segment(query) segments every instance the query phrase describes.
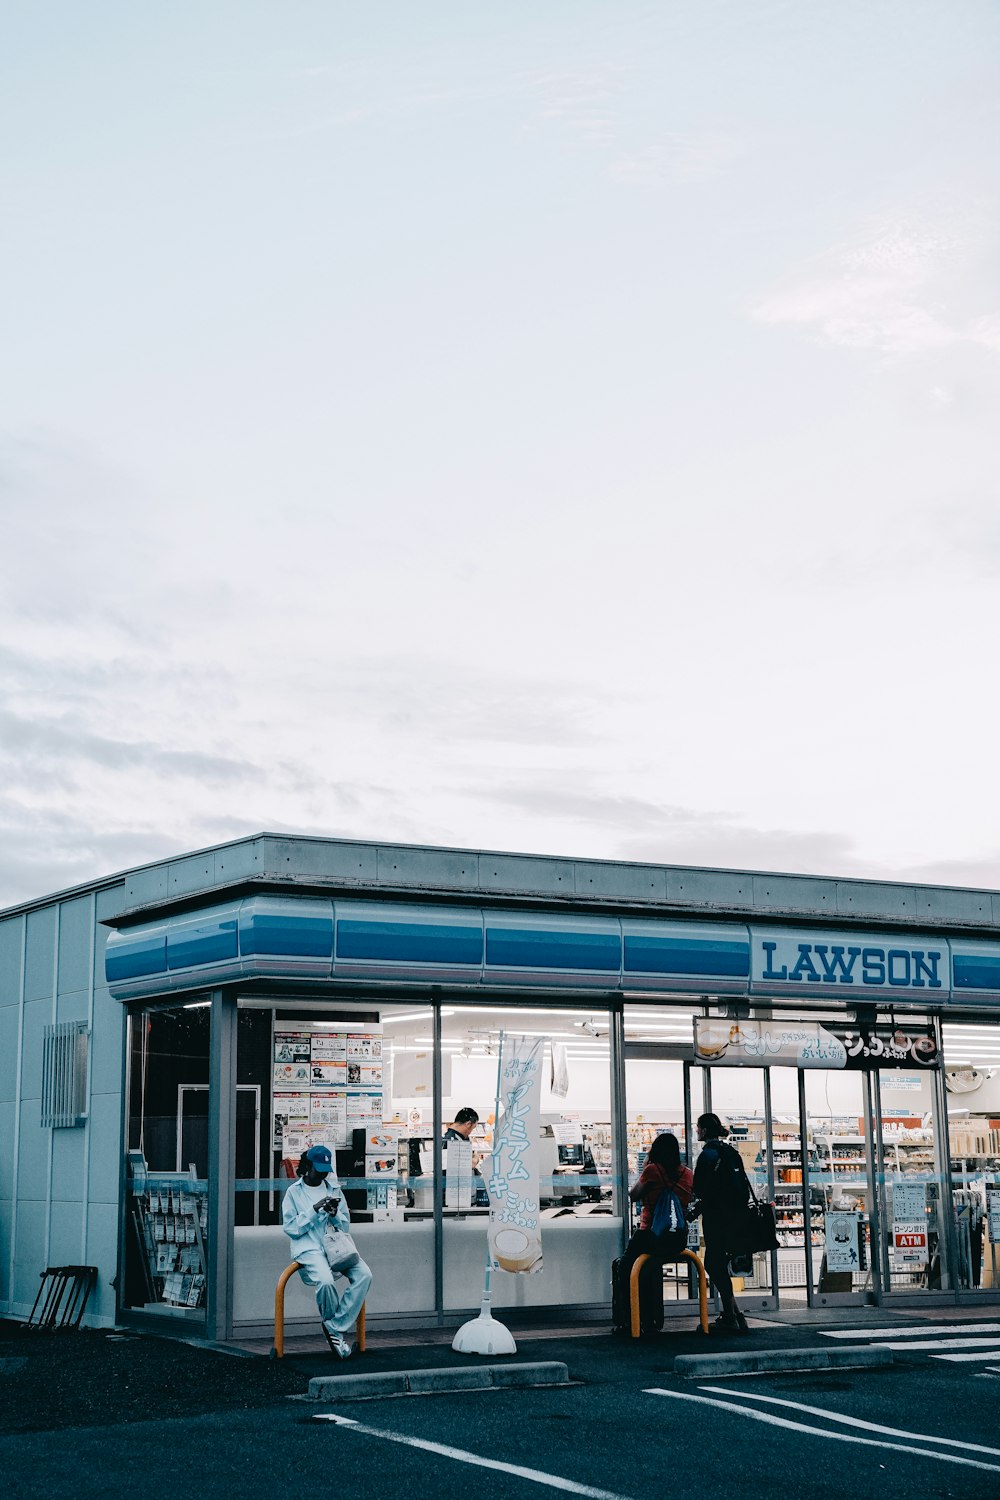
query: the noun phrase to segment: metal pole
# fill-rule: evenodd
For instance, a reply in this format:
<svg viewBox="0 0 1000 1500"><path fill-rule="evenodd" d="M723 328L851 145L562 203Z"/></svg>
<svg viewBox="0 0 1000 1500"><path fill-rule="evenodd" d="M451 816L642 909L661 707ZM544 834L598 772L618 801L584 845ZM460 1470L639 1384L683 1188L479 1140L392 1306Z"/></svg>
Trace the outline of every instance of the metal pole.
<svg viewBox="0 0 1000 1500"><path fill-rule="evenodd" d="M956 1298L959 1291L957 1229L952 1189L950 1136L943 1066L943 1039L940 1017L934 1017L933 1023L937 1052L937 1059L931 1080L932 1106L932 1124L934 1141L935 1171L940 1184L939 1197L939 1231L938 1236L942 1290L952 1290ZM970 1241L969 1251L968 1276L970 1290L972 1286Z"/></svg>
<svg viewBox="0 0 1000 1500"><path fill-rule="evenodd" d="M883 1226L883 1204L880 1198L880 1184L884 1184L884 1163L882 1150L880 1100L875 1069L866 1069L864 1073L863 1101L865 1110L863 1125L868 1179L870 1256L873 1293L877 1302L881 1302L886 1281L883 1275L883 1256L885 1255L885 1270L888 1274L888 1263ZM874 1121L878 1119L878 1129L874 1130Z"/></svg>
<svg viewBox="0 0 1000 1500"><path fill-rule="evenodd" d="M438 1326L444 1326L443 1250L442 1138L443 1128L442 1105L442 1033L440 1004L436 999L433 1003L432 1114L432 1163L434 1238L435 1253L434 1268L435 1304Z"/></svg>
<svg viewBox="0 0 1000 1500"><path fill-rule="evenodd" d="M612 1204L613 1213L621 1218L620 1246L623 1250L629 1236L628 1211L628 1159L627 1136L627 1100L625 1070L623 1011L620 1004L610 1012L610 1024L612 1081L612 1138L614 1145L613 1176L615 1199Z"/></svg>
<svg viewBox="0 0 1000 1500"><path fill-rule="evenodd" d="M812 1214L811 1185L809 1169L808 1124L805 1077L805 1072L801 1067L798 1071L798 1091L802 1180L803 1225L804 1240L807 1306L811 1308L814 1304L815 1277L813 1273L812 1236Z"/></svg>
<svg viewBox="0 0 1000 1500"><path fill-rule="evenodd" d="M764 1159L766 1194L769 1201L774 1197L773 1133L773 1117L771 1103L771 1079L770 1068L764 1067L763 1072L764 1125ZM774 1307L780 1306L778 1254L777 1249L770 1251L771 1273L771 1292Z"/></svg>
<svg viewBox="0 0 1000 1500"><path fill-rule="evenodd" d="M235 1117L236 1113L236 999L214 990L211 997L210 1024L210 1056L208 1168L208 1259L207 1332L217 1341L231 1336L233 1289L232 1249L233 1245Z"/></svg>

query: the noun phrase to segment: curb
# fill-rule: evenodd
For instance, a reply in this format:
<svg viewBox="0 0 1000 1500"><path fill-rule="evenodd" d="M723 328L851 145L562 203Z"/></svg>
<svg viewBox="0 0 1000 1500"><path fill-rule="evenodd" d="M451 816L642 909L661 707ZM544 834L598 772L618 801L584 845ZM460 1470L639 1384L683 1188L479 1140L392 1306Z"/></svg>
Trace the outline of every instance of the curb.
<svg viewBox="0 0 1000 1500"><path fill-rule="evenodd" d="M512 1365L489 1364L470 1368L435 1368L376 1374L355 1374L319 1377L309 1380L308 1398L314 1400L354 1400L372 1397L488 1389L493 1388L569 1384L568 1365L559 1362L545 1361Z"/></svg>
<svg viewBox="0 0 1000 1500"><path fill-rule="evenodd" d="M838 1368L885 1368L893 1363L892 1351L883 1347L853 1346L855 1347L787 1349L741 1353L721 1353L717 1355L679 1355L674 1359L673 1373L688 1379L716 1376Z"/></svg>

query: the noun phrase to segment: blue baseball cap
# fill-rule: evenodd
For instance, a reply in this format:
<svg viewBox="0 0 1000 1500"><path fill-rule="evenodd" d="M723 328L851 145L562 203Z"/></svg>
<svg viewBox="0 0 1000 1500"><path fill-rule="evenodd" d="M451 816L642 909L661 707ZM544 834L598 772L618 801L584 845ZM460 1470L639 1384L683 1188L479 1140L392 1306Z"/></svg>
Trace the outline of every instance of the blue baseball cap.
<svg viewBox="0 0 1000 1500"><path fill-rule="evenodd" d="M322 1174L328 1173L332 1170L333 1160L330 1149L324 1145L317 1145L308 1149L306 1156L316 1171Z"/></svg>

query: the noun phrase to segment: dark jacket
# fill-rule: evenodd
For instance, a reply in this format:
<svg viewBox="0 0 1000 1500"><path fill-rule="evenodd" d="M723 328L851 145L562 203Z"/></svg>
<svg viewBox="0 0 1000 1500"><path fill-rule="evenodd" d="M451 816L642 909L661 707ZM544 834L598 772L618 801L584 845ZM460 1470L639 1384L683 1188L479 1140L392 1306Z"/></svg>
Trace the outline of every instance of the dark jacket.
<svg viewBox="0 0 1000 1500"><path fill-rule="evenodd" d="M701 1204L706 1240L742 1213L749 1196L749 1185L739 1152L722 1139L715 1139L704 1143L694 1169L694 1196Z"/></svg>

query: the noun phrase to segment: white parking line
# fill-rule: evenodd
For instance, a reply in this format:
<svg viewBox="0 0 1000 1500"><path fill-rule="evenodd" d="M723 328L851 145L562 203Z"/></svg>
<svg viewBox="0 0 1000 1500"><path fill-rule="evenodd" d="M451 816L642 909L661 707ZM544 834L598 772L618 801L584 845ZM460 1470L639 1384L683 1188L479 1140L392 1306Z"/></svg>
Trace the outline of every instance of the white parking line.
<svg viewBox="0 0 1000 1500"><path fill-rule="evenodd" d="M978 1351L965 1357L973 1359L978 1357L989 1358L996 1357L999 1353L998 1340L995 1335L993 1338L951 1338L893 1341L885 1341L878 1347L900 1351L925 1351L966 1349Z"/></svg>
<svg viewBox="0 0 1000 1500"><path fill-rule="evenodd" d="M740 1396L745 1399L793 1409L811 1415L815 1415L840 1424L875 1432L895 1437L904 1437L910 1440L952 1447L1000 1458L1000 1449L954 1439L906 1431L870 1422L828 1409L747 1391L740 1391ZM733 1396L726 1388L704 1386L699 1389L722 1395Z"/></svg>
<svg viewBox="0 0 1000 1500"><path fill-rule="evenodd" d="M479 1454L399 1433L374 1428L338 1414L317 1414L313 1420L332 1422L360 1434L423 1450L439 1456L508 1474L566 1492L596 1500L628 1500L618 1494L578 1483L568 1479L533 1469L483 1457Z"/></svg>
<svg viewBox="0 0 1000 1500"><path fill-rule="evenodd" d="M789 1420L730 1401L723 1401L684 1392L669 1391L658 1388L649 1388L644 1393L671 1399L684 1400L723 1410L768 1425L825 1439L890 1451L896 1451L1000 1474L1000 1465L986 1463L979 1460L926 1448L858 1436L849 1433L837 1432Z"/></svg>
<svg viewBox="0 0 1000 1500"><path fill-rule="evenodd" d="M932 1355L933 1358L956 1362L973 1361L988 1358L1000 1357L1000 1348L994 1344L992 1347L979 1349L974 1352L956 1353L949 1354L945 1353Z"/></svg>
<svg viewBox="0 0 1000 1500"><path fill-rule="evenodd" d="M970 1335L993 1335L1000 1334L1000 1322L979 1324L937 1325L924 1325L911 1328L887 1328L822 1330L822 1336L837 1339L894 1339L926 1337L930 1332L937 1336Z"/></svg>

